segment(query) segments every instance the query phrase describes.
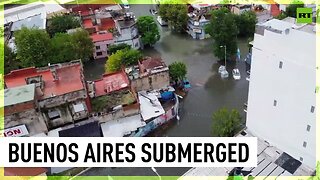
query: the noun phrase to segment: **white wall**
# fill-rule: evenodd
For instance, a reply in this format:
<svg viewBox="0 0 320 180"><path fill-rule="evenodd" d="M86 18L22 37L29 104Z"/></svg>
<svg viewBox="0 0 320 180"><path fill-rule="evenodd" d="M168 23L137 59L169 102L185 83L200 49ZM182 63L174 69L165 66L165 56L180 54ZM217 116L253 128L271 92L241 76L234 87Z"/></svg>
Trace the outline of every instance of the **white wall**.
<svg viewBox="0 0 320 180"><path fill-rule="evenodd" d="M311 107L316 105L315 93L316 81L316 54L315 34L312 34L291 29L288 35L275 33L265 30L264 36L255 34L254 41L254 46L252 56L251 74L250 79L248 103L247 126L255 135L267 141L271 144L286 152L298 160L302 157L302 162L312 168L315 168L316 162L316 123L315 112L311 114ZM279 62L283 61L283 67L279 70ZM306 131L308 125L312 126L310 132ZM306 148L303 147L303 141L307 142ZM278 105L273 105L275 99Z"/></svg>

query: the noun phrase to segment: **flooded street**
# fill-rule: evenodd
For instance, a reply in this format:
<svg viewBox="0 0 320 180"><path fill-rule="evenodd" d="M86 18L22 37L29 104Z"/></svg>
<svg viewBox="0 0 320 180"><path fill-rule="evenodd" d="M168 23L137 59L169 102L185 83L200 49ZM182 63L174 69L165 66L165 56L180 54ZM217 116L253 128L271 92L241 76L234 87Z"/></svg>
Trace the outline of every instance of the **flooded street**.
<svg viewBox="0 0 320 180"><path fill-rule="evenodd" d="M172 122L167 128L157 131L152 135L156 136L183 137L196 137L211 136L212 116L213 112L223 107L238 109L245 121L245 114L243 110L243 105L247 100L249 83L246 79L246 67L243 59L248 52L247 39L239 40L238 45L241 52L241 61L235 62L228 62L227 67L229 74L229 78L223 80L217 72L220 65L213 53L213 42L211 39L203 40L193 40L190 35L173 34L166 28L161 28L161 40L152 48L148 48L143 50L144 55L151 56L160 56L165 61L167 65L175 61L182 61L187 64L188 71L187 76L192 86L192 88L182 102L179 114L181 120ZM117 168L113 170L109 168L95 168L95 171L88 171L85 175L154 175L149 168ZM105 60L99 60L85 65L85 75L87 80L91 80L97 78L103 73ZM181 175L186 172L189 168L157 168L160 175ZM136 16L145 15L152 15L148 12L151 5L131 5L130 9L134 12ZM239 68L241 75L241 80L235 81L232 76L232 68Z"/></svg>

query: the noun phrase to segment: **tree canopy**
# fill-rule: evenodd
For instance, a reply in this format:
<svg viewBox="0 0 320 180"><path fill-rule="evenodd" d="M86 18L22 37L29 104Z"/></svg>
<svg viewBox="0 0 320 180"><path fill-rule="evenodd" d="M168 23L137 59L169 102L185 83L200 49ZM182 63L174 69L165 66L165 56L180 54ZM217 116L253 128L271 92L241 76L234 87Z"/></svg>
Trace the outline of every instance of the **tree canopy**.
<svg viewBox="0 0 320 180"><path fill-rule="evenodd" d="M186 76L187 72L187 68L185 64L186 63L180 62L173 62L173 63L169 65L169 73L171 80L176 82L179 81L183 80Z"/></svg>
<svg viewBox="0 0 320 180"><path fill-rule="evenodd" d="M71 38L73 45L75 55L75 59L80 59L84 62L88 61L92 57L94 50L94 45L91 38L89 34L86 30L80 29L75 32L71 34Z"/></svg>
<svg viewBox="0 0 320 180"><path fill-rule="evenodd" d="M80 19L79 19L73 15L69 14L57 14L48 19L47 31L52 38L56 33L66 33L67 31L67 30L76 28L81 26Z"/></svg>
<svg viewBox="0 0 320 180"><path fill-rule="evenodd" d="M220 59L224 59L225 51L224 53L224 48L221 48L221 46L226 46L226 54L227 58L231 57L236 53L237 49L237 39L238 29L235 20L234 15L226 8L222 8L217 10L213 10L211 13L211 17L210 22L206 27L206 32L210 34L210 35L214 40L215 42L213 46L213 50L216 57Z"/></svg>
<svg viewBox="0 0 320 180"><path fill-rule="evenodd" d="M51 47L50 38L46 31L34 28L29 29L25 27L22 28L22 29L16 32L15 33L15 42L17 49L17 59L22 63L20 64L24 67L28 67L33 66L39 67L47 65L50 61L51 56Z"/></svg>
<svg viewBox="0 0 320 180"><path fill-rule="evenodd" d="M94 46L89 34L86 30L78 30L72 34L60 33L56 33L54 37L50 39L50 38L46 31L41 30L33 28L29 29L25 27L15 33L15 41L17 49L17 59L16 63L24 67L36 66L37 67L45 66L49 63L59 63L66 62L77 59L81 59L83 62L88 61L93 54Z"/></svg>
<svg viewBox="0 0 320 180"><path fill-rule="evenodd" d="M173 30L179 32L183 32L185 29L187 25L188 17L187 13L188 13L187 5L185 4L178 4L175 2L171 0L172 1L167 1L162 4L160 4L159 10L159 14L164 21L168 22L168 24L171 28Z"/></svg>
<svg viewBox="0 0 320 180"><path fill-rule="evenodd" d="M123 43L119 44L113 44L108 47L108 53L110 54L114 54L116 51L126 49L131 49L131 46L127 44Z"/></svg>
<svg viewBox="0 0 320 180"><path fill-rule="evenodd" d="M240 113L236 110L235 109L229 110L226 108L221 108L213 114L212 119L213 123L212 124L212 135L216 137L233 137L241 128L241 118Z"/></svg>
<svg viewBox="0 0 320 180"><path fill-rule="evenodd" d="M148 45L152 46L154 44L160 39L160 35L158 27L152 16L143 16L139 17L137 22L138 30L141 36L142 41L144 45Z"/></svg>
<svg viewBox="0 0 320 180"><path fill-rule="evenodd" d="M19 64L17 60L16 59L16 55L12 50L7 44L4 44L4 73L6 74L13 70L17 69L19 68Z"/></svg>
<svg viewBox="0 0 320 180"><path fill-rule="evenodd" d="M53 52L56 52L52 54L53 57L51 63L60 63L68 61L75 60L76 59L75 55L74 51L75 53L74 43L73 43L71 35L64 33L57 33L52 39L51 41Z"/></svg>
<svg viewBox="0 0 320 180"><path fill-rule="evenodd" d="M123 49L117 51L108 58L106 63L105 68L106 72L109 73L115 72L121 69L122 66L128 66L132 65L137 64L138 60L142 58L142 54L137 50L131 49Z"/></svg>
<svg viewBox="0 0 320 180"><path fill-rule="evenodd" d="M302 1L296 0L294 1L289 5L286 8L286 14L287 16L296 18L297 8L301 8L304 7L304 3Z"/></svg>
<svg viewBox="0 0 320 180"><path fill-rule="evenodd" d="M238 35L241 36L247 36L251 37L254 35L255 31L255 26L257 22L257 18L255 13L252 11L245 11L239 15L235 15L235 18L237 26L239 31Z"/></svg>

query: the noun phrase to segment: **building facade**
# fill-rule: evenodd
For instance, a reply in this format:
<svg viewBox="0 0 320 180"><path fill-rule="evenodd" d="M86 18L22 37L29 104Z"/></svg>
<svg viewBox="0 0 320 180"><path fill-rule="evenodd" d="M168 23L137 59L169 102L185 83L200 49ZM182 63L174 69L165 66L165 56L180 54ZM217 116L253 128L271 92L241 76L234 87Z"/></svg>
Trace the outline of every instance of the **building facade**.
<svg viewBox="0 0 320 180"><path fill-rule="evenodd" d="M248 98L247 127L251 130L253 134L267 141L272 145L286 152L296 159L307 165L311 168L315 168L316 164L316 99L316 42L314 26L310 24L299 25L275 19L273 19L262 24L257 25L253 43L250 81Z"/></svg>
<svg viewBox="0 0 320 180"><path fill-rule="evenodd" d="M167 87L170 85L169 69L164 62L160 59L148 57L138 61L138 66L134 67L126 68L126 71L131 81L131 86L134 91L137 92L145 90L160 89Z"/></svg>

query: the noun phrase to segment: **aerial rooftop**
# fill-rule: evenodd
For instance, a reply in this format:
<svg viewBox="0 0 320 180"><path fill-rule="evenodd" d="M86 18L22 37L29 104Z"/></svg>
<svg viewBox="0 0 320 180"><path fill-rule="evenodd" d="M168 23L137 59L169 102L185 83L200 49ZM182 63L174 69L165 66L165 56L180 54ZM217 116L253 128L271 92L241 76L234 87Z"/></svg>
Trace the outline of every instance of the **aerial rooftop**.
<svg viewBox="0 0 320 180"><path fill-rule="evenodd" d="M11 88L19 86L27 85L27 78L40 77L43 81L44 86L42 90L43 95L38 98L42 99L49 98L49 97L61 95L72 92L77 91L84 89L82 73L82 66L80 62L74 61L76 62L53 65L51 67L37 68L33 67L16 70L12 71L4 77L5 79L5 83L7 88Z"/></svg>
<svg viewBox="0 0 320 180"><path fill-rule="evenodd" d="M146 121L164 114L165 112L160 102L157 97L154 93L149 93L145 91L142 91L138 92L139 101L140 105L140 109L143 120Z"/></svg>
<svg viewBox="0 0 320 180"><path fill-rule="evenodd" d="M258 150L257 167L246 167L242 169L243 176L248 176L250 175L254 177L259 176L272 176L274 180L276 177L291 176L309 176L313 174L313 170L303 164L286 153L275 147L269 144L268 142L258 138ZM216 168L212 167L205 168L204 166L200 168L192 168L179 179L183 179L183 176L228 176L232 169L233 168L226 168L220 167ZM254 137L249 130L244 130L236 136L238 137Z"/></svg>
<svg viewBox="0 0 320 180"><path fill-rule="evenodd" d="M30 85L25 85L11 88L5 89L4 90L4 106L8 106L22 103L32 101L35 99L35 84L28 84Z"/></svg>
<svg viewBox="0 0 320 180"><path fill-rule="evenodd" d="M118 72L112 73L103 75L102 79L101 79L94 81L96 94L96 97L106 95L106 94L121 90L121 89L128 88L130 83L128 78L126 74L122 71L120 71Z"/></svg>
<svg viewBox="0 0 320 180"><path fill-rule="evenodd" d="M18 20L19 21L13 22L13 23L11 31L15 31L19 30L23 27L31 28L44 29L46 28L46 14L36 14L38 15L31 16L27 18Z"/></svg>

